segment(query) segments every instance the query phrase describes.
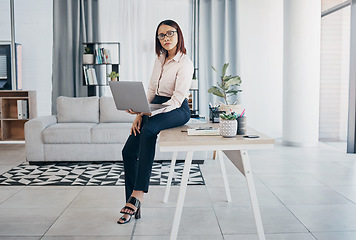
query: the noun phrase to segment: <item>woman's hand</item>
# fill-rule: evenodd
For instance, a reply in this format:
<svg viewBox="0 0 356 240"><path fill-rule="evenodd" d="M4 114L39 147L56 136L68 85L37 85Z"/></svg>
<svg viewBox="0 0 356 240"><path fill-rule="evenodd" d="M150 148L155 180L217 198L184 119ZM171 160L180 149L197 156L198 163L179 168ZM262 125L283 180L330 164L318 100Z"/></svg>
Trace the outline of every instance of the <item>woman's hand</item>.
<svg viewBox="0 0 356 240"><path fill-rule="evenodd" d="M131 136L132 133L136 136L137 133L140 133L140 129L142 121L142 116L139 114L138 114L133 122L130 133Z"/></svg>
<svg viewBox="0 0 356 240"><path fill-rule="evenodd" d="M130 114L136 114L134 115L142 114L139 112L135 112L131 109L126 110L126 112Z"/></svg>
<svg viewBox="0 0 356 240"><path fill-rule="evenodd" d="M127 113L131 114L142 115L140 116L144 115L151 116L151 113L145 113L139 112L135 112L131 109L126 110Z"/></svg>

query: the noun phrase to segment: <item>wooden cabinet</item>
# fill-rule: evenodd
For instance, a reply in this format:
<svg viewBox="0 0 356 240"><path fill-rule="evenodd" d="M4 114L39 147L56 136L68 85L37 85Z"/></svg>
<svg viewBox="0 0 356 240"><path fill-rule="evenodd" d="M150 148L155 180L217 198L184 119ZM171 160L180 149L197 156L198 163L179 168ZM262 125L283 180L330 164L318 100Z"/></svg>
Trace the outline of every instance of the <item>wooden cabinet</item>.
<svg viewBox="0 0 356 240"><path fill-rule="evenodd" d="M25 140L24 131L24 124L30 119L37 117L36 92L34 91L0 91L0 140L2 141ZM19 119L18 114L18 100L26 100L27 118L23 119Z"/></svg>

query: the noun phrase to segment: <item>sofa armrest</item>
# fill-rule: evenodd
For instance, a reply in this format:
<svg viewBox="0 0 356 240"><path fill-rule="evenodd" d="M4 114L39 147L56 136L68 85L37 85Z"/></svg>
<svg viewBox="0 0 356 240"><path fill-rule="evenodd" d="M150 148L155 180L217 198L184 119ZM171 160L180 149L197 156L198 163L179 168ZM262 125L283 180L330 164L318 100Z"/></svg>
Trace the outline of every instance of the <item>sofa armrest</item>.
<svg viewBox="0 0 356 240"><path fill-rule="evenodd" d="M26 157L27 161L44 161L44 149L43 142L42 131L49 126L54 124L57 123L57 119L56 115L52 115L48 116L40 117L27 121L25 124L25 143Z"/></svg>

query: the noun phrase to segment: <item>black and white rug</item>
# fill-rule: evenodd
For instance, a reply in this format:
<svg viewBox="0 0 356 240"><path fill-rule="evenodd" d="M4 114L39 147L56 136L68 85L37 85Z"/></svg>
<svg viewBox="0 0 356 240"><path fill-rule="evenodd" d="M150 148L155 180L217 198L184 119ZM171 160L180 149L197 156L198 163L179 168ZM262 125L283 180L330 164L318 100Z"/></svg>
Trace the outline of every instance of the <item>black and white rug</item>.
<svg viewBox="0 0 356 240"><path fill-rule="evenodd" d="M124 179L123 162L114 162L76 163L67 162L65 163L58 163L35 165L29 165L28 163L24 163L8 171L0 176L0 185L5 186L19 185L40 186L50 185L57 186L124 186ZM166 185L168 178L170 166L170 161L155 161L153 165L151 177L150 181L150 185ZM205 185L199 164L192 164L188 181L188 185ZM175 173L172 181L172 185L180 185L184 165L184 162L176 162Z"/></svg>

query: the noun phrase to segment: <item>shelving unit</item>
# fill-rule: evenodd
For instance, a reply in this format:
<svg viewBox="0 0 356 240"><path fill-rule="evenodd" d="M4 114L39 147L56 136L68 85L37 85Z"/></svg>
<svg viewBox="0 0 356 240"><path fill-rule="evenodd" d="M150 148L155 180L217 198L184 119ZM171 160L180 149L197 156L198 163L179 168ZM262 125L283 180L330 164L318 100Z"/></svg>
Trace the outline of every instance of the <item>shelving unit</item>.
<svg viewBox="0 0 356 240"><path fill-rule="evenodd" d="M107 77L107 74L111 73L111 71L115 71L116 73L120 73L120 42L83 42L83 49L88 46L94 54L94 63L90 64L82 64L83 78L83 86L88 86L88 96L95 96L100 95L100 89L109 85L110 78ZM97 56L94 51L102 48L110 50L111 59L111 63L97 63ZM97 80L97 84L87 84L85 80L84 67L91 68L95 69L96 78Z"/></svg>
<svg viewBox="0 0 356 240"><path fill-rule="evenodd" d="M30 119L37 117L36 92L34 91L0 91L0 141L12 141L23 140L25 139L24 130L24 124ZM26 119L18 119L17 100L27 100L28 118Z"/></svg>
<svg viewBox="0 0 356 240"><path fill-rule="evenodd" d="M194 89L190 89L190 95L188 101L191 113L191 118L199 118L199 82L198 80L194 80L197 81L196 85ZM193 79L196 79L198 74L198 68L195 68L194 70Z"/></svg>

